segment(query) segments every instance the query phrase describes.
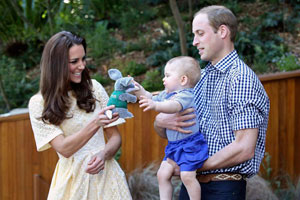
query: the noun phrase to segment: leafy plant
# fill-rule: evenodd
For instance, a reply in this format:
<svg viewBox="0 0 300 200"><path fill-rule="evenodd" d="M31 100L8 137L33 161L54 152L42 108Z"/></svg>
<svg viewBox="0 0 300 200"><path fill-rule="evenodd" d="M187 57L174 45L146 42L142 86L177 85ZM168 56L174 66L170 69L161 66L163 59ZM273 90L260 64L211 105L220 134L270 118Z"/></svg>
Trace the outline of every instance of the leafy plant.
<svg viewBox="0 0 300 200"><path fill-rule="evenodd" d="M181 55L180 46L179 42L178 31L172 31L172 30L168 32L170 33L164 35L160 38L154 41L152 45L152 50L155 52L146 58L146 64L149 66L160 66L165 65L167 61L174 57L179 56Z"/></svg>
<svg viewBox="0 0 300 200"><path fill-rule="evenodd" d="M0 62L0 80L3 86L3 91L5 95L9 101L9 105L10 109L21 107L27 107L28 102L31 96L38 91L39 78L29 79L27 78L25 69L20 66L17 67L18 63L14 60L5 56L2 56ZM0 96L0 112L8 112L5 100L2 93Z"/></svg>
<svg viewBox="0 0 300 200"><path fill-rule="evenodd" d="M140 1L125 1L121 4L120 8L120 12L116 12L111 14L111 18L115 20L117 24L118 24L125 35L130 38L138 35L141 31L142 25L146 22L155 17L156 13L155 12L156 10L151 8L146 4L144 4Z"/></svg>
<svg viewBox="0 0 300 200"><path fill-rule="evenodd" d="M134 61L130 61L127 65L123 70L123 74L129 75L131 76L135 76L140 75L146 72L147 71L147 67L143 64L139 64Z"/></svg>
<svg viewBox="0 0 300 200"><path fill-rule="evenodd" d="M160 72L156 69L157 70L153 70L147 71L144 81L141 84L146 90L151 91L158 91L163 89L163 88L162 78Z"/></svg>
<svg viewBox="0 0 300 200"><path fill-rule="evenodd" d="M141 35L141 37L139 37L137 41L133 41L125 42L127 41L122 41L122 44L121 53L125 54L129 52L138 51L144 51L146 53L151 51L151 46L149 44L150 41L147 41L149 40L144 37L146 36Z"/></svg>
<svg viewBox="0 0 300 200"><path fill-rule="evenodd" d="M295 185L289 176L284 176L281 181L282 182L287 186L281 188L277 188L275 191L280 200L299 200L300 198L300 180L299 178Z"/></svg>
<svg viewBox="0 0 300 200"><path fill-rule="evenodd" d="M276 64L280 70L281 71L289 71L293 70L300 69L300 65L299 61L296 56L290 53L283 55L280 59L280 60L276 62Z"/></svg>
<svg viewBox="0 0 300 200"><path fill-rule="evenodd" d="M96 80L104 86L106 86L110 84L111 83L112 83L111 79L107 78L109 77L102 76L99 74L94 74L93 76L92 74L92 79L95 79Z"/></svg>
<svg viewBox="0 0 300 200"><path fill-rule="evenodd" d="M106 21L101 21L96 23L96 27L94 31L87 34L87 40L89 51L89 55L95 59L96 61L103 57L112 55L116 50L118 48L119 44L117 40L111 36L109 31L107 28L108 22Z"/></svg>
<svg viewBox="0 0 300 200"><path fill-rule="evenodd" d="M271 159L271 155L267 152L266 151L264 160L262 163L263 171L265 172L264 175L265 180L271 185L274 190L275 193L280 200L299 200L300 198L300 179L294 184L292 180L289 175L282 175L283 173L279 176L276 177L272 176Z"/></svg>

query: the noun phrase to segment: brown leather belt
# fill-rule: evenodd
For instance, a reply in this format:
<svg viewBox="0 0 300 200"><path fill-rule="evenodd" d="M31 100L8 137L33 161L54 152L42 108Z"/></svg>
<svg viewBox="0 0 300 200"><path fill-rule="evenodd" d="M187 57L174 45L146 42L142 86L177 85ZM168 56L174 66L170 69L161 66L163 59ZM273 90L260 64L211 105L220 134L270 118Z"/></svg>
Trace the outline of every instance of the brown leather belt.
<svg viewBox="0 0 300 200"><path fill-rule="evenodd" d="M196 176L197 180L201 183L207 183L211 181L236 181L245 180L245 175L234 173L221 173L219 174L199 174Z"/></svg>

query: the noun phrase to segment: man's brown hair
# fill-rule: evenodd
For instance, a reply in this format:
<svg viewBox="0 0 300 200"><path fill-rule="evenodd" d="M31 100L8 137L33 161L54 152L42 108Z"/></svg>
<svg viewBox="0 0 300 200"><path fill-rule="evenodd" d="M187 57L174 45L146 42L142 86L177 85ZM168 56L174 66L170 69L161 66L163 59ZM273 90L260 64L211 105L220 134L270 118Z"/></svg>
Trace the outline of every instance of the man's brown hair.
<svg viewBox="0 0 300 200"><path fill-rule="evenodd" d="M221 25L225 25L229 28L230 32L230 38L232 42L234 42L237 32L237 20L235 16L232 12L232 11L227 8L223 6L215 5L211 5L213 6L208 6L203 8L197 12L194 16L194 19L198 14L202 13L203 14L207 14L208 19L210 24L216 33L217 31Z"/></svg>

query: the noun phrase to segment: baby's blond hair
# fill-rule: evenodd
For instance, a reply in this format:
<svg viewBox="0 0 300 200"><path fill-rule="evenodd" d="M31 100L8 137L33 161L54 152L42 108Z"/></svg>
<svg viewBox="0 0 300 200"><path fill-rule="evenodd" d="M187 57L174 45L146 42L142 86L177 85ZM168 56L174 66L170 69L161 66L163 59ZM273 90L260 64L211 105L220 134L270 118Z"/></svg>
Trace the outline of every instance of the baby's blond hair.
<svg viewBox="0 0 300 200"><path fill-rule="evenodd" d="M200 79L201 73L201 69L197 60L191 57L187 56L179 56L171 59L166 63L169 65L173 64L172 65L175 69L180 75L186 75L189 80L189 85L190 87L194 87L198 82Z"/></svg>

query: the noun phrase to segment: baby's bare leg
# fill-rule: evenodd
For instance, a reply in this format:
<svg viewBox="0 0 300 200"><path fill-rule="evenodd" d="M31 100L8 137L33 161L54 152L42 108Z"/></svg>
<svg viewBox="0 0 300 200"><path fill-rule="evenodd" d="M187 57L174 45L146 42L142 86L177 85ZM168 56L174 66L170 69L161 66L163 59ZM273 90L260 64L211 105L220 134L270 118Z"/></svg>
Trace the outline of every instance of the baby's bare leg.
<svg viewBox="0 0 300 200"><path fill-rule="evenodd" d="M162 161L162 162L158 171L157 175L159 184L159 188L160 200L171 200L172 198L172 194L173 190L171 180L174 169L174 167L166 161Z"/></svg>
<svg viewBox="0 0 300 200"><path fill-rule="evenodd" d="M200 200L201 198L201 188L199 183L197 179L196 178L196 171L182 171L180 174L181 179L186 188L190 198L190 200Z"/></svg>

